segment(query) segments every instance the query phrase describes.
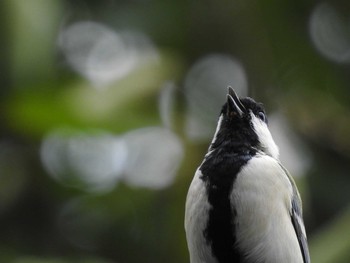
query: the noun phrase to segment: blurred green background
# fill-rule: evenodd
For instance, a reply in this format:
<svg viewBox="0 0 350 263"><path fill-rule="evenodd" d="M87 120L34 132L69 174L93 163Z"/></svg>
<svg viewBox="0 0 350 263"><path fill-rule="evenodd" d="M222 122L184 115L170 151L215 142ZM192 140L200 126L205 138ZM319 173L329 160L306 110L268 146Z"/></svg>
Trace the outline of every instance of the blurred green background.
<svg viewBox="0 0 350 263"><path fill-rule="evenodd" d="M280 149L282 161L296 179L304 202L304 214L312 262L350 263L350 2L346 0L332 1L269 0L171 1L166 0L100 1L76 0L1 0L0 5L0 245L0 261L19 263L62 263L75 262L98 263L123 262L189 262L183 226L184 204L188 187L196 168L202 160L216 126L216 120L228 86L232 85L241 96L249 95L264 103L268 113L270 128Z"/></svg>

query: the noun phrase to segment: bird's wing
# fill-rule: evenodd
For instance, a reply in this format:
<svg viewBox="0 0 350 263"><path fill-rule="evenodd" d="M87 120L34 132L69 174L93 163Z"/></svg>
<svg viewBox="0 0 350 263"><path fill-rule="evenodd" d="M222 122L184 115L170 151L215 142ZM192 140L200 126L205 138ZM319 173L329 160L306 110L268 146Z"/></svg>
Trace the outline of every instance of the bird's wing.
<svg viewBox="0 0 350 263"><path fill-rule="evenodd" d="M307 241L304 224L303 221L302 216L300 199L299 199L298 195L295 195L292 201L291 216L291 220L297 236L299 244L302 254L304 263L310 263L310 259Z"/></svg>
<svg viewBox="0 0 350 263"><path fill-rule="evenodd" d="M291 176L286 168L281 165L282 169L284 170L288 177L293 187L293 197L292 201L290 215L291 213L291 220L298 239L299 244L303 258L304 263L310 263L310 259L308 246L305 228L302 216L302 206L300 197L295 183L293 178Z"/></svg>

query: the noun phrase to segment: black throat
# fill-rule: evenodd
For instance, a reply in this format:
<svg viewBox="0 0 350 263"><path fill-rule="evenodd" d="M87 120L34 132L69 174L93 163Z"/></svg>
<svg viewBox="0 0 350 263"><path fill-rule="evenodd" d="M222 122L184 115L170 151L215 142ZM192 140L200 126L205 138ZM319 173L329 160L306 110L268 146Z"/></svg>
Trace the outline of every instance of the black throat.
<svg viewBox="0 0 350 263"><path fill-rule="evenodd" d="M236 246L236 240L234 220L236 215L235 208L231 207L230 196L235 179L243 166L256 154L257 151L245 145L233 145L229 143L213 150L207 156L200 168L202 175L201 179L205 182L208 199L211 206L207 226L203 234L208 243L211 247L213 254L220 263L242 262L243 256Z"/></svg>

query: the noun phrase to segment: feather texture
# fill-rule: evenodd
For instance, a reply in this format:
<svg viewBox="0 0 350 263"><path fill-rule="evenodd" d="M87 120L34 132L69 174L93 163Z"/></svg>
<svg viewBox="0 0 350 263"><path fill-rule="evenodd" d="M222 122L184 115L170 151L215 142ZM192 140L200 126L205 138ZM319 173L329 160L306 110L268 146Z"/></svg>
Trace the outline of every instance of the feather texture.
<svg viewBox="0 0 350 263"><path fill-rule="evenodd" d="M310 263L310 260L302 214L301 200L296 186L293 179L278 160L279 152L267 126L267 119L262 104L256 102L250 98L239 99L232 89L228 90L227 103L223 106L214 137L201 165L197 170L190 186L186 200L185 227L191 263Z"/></svg>

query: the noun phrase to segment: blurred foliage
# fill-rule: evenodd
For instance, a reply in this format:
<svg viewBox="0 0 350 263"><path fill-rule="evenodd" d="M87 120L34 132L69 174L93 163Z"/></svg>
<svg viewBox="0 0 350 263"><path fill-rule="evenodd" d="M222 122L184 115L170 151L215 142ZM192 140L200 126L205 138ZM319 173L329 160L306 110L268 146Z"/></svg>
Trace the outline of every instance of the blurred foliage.
<svg viewBox="0 0 350 263"><path fill-rule="evenodd" d="M250 95L265 103L268 112L279 111L286 117L290 127L307 149L312 163L309 169L296 179L302 193L312 261L317 262L346 263L350 258L350 176L350 108L349 69L350 32L347 26L350 18L350 6L347 0L338 0L331 3L316 1L279 1L275 0L257 1L228 0L212 1L133 1L3 0L0 4L0 122L0 261L18 263L60 263L79 262L98 263L121 262L189 262L183 225L184 205L188 187L197 166L201 161L210 140L191 141L186 134L186 116L189 102L183 87L187 72L200 59L210 54L225 54L238 60L242 64L247 76ZM82 132L86 134L107 133L122 139L125 134L139 128L155 126L170 126L180 139L185 153L175 179L168 187L156 189L132 185L124 176L108 191L95 192L63 184L44 167L40 156L43 139L53 131L67 128L77 133ZM103 26L99 35L111 32L125 32L106 39L118 44L124 41L127 48L135 44L139 53L146 49L138 41L130 42L130 31L140 32L151 41L157 57L138 62L120 77L101 84L95 83L78 63L84 62L89 43L74 51L82 56L72 62L62 46L62 34L68 26L82 21L90 21ZM111 68L120 66L111 62L113 54L102 49L103 62L111 63ZM165 89L166 83L173 83L173 88ZM66 43L68 49L76 43ZM166 143L159 137L159 144Z"/></svg>

